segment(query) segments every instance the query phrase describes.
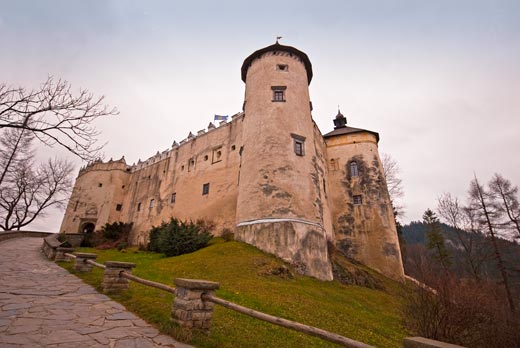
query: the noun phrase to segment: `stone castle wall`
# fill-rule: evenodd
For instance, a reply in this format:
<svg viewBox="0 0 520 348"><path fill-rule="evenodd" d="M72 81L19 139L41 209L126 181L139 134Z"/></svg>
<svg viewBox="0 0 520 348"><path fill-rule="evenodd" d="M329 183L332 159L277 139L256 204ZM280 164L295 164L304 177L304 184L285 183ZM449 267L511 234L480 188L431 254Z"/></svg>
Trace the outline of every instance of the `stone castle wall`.
<svg viewBox="0 0 520 348"><path fill-rule="evenodd" d="M59 232L80 232L83 224L92 221L98 229L109 221L133 222L132 243L146 245L148 236L146 232L154 225L158 225L174 216L184 220L207 219L217 224L217 235L224 228L234 229L235 221L237 192L240 159L242 115L236 115L232 121L189 138L168 150L134 166L128 166L122 161L103 163L95 163L80 171ZM209 184L209 193L203 195L203 184Z"/></svg>
<svg viewBox="0 0 520 348"><path fill-rule="evenodd" d="M323 136L312 119L308 85L312 77L312 68L307 56L294 48L275 44L254 53L246 59L242 68L242 78L246 84L244 112L234 116L230 122L224 122L217 128L210 124L207 131L202 130L143 162L128 166L124 160L92 163L80 171L59 232L77 233L95 225L97 230L106 223L119 221L133 223L131 242L136 245L147 245L149 229L173 217L185 220L204 219L215 223L217 236L225 229L234 230L236 239L246 242L295 264L306 274L325 280L332 280L332 269L328 254L328 242L332 243L345 254L395 279L403 279L403 271L392 209L377 148L378 134L370 131L346 127L346 119L336 130ZM275 90L284 91L283 100L275 100ZM357 163L359 173L351 175L350 164ZM302 150L297 151L297 142Z"/></svg>
<svg viewBox="0 0 520 348"><path fill-rule="evenodd" d="M404 273L393 213L380 159L375 135L368 133L355 133L326 139L328 148L330 188L330 202L332 213L336 247L346 255L392 278L402 279ZM355 162L357 169L357 176L352 171L351 164ZM359 196L362 202L355 202L354 196Z"/></svg>

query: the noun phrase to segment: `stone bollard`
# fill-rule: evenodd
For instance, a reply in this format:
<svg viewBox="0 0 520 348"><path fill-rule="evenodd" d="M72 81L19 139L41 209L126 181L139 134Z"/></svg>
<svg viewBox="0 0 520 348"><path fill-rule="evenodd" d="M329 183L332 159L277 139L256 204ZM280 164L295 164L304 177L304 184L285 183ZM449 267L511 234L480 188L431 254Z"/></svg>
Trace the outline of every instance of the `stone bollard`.
<svg viewBox="0 0 520 348"><path fill-rule="evenodd" d="M135 263L121 262L110 261L106 261L105 264L106 268L104 272L103 284L103 292L107 293L112 292L116 292L128 289L129 284L129 280L120 276L120 272L124 271L131 274L132 270L136 265Z"/></svg>
<svg viewBox="0 0 520 348"><path fill-rule="evenodd" d="M214 303L207 301L202 301L201 294L213 295L215 290L219 288L219 283L201 280L175 278L174 283L176 286L176 294L172 310L172 320L182 327L190 329L194 328L206 331L210 330L213 311Z"/></svg>
<svg viewBox="0 0 520 348"><path fill-rule="evenodd" d="M94 260L98 257L97 256L96 254L86 253L75 253L76 258L75 261L74 266L74 270L78 272L91 272L93 266L85 261L90 260Z"/></svg>
<svg viewBox="0 0 520 348"><path fill-rule="evenodd" d="M56 250L56 254L54 260L57 261L69 261L69 257L67 257L66 258L65 253L72 253L74 250L74 248L62 247L57 247Z"/></svg>

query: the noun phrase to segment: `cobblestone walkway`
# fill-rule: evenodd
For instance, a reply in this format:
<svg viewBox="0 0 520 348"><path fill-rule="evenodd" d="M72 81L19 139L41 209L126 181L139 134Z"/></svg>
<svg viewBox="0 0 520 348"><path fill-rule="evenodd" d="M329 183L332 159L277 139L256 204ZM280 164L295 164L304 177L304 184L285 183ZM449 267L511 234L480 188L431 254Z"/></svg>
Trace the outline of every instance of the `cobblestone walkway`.
<svg viewBox="0 0 520 348"><path fill-rule="evenodd" d="M19 347L71 348L94 347L129 348L165 347L194 348L191 346L177 342L168 336L160 334L156 329L126 310L123 306L98 293L94 289L52 262L45 259L39 251L43 241L39 238L22 238L0 242L0 348Z"/></svg>

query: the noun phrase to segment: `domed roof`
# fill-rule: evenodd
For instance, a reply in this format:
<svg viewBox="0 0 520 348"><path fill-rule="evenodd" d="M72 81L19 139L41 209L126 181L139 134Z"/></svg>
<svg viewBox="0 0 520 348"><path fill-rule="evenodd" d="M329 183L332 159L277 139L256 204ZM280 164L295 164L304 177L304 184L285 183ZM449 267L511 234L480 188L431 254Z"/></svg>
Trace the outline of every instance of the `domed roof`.
<svg viewBox="0 0 520 348"><path fill-rule="evenodd" d="M247 72L253 61L258 58L265 53L272 51L284 51L297 56L301 59L304 64L307 73L308 83L310 84L313 74L312 69L312 65L307 55L303 52L293 47L289 46L282 45L277 42L274 44L258 50L253 53L244 60L241 70L241 77L242 81L246 81Z"/></svg>

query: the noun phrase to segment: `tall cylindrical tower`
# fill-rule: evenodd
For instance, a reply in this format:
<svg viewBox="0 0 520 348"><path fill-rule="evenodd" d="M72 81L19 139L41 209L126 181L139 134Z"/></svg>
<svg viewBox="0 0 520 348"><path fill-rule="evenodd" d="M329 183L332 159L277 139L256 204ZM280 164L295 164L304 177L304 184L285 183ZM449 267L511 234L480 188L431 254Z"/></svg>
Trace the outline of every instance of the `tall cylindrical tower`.
<svg viewBox="0 0 520 348"><path fill-rule="evenodd" d="M246 84L244 105L245 117L243 123L243 145L238 194L236 238L298 265L304 273L322 279L332 280L332 273L327 251L327 235L323 225L324 175L324 170L318 163L319 152L314 139L315 127L311 117L311 108L308 86L312 78L312 66L306 54L294 48L276 43L255 52L245 59L242 68L242 79Z"/></svg>

